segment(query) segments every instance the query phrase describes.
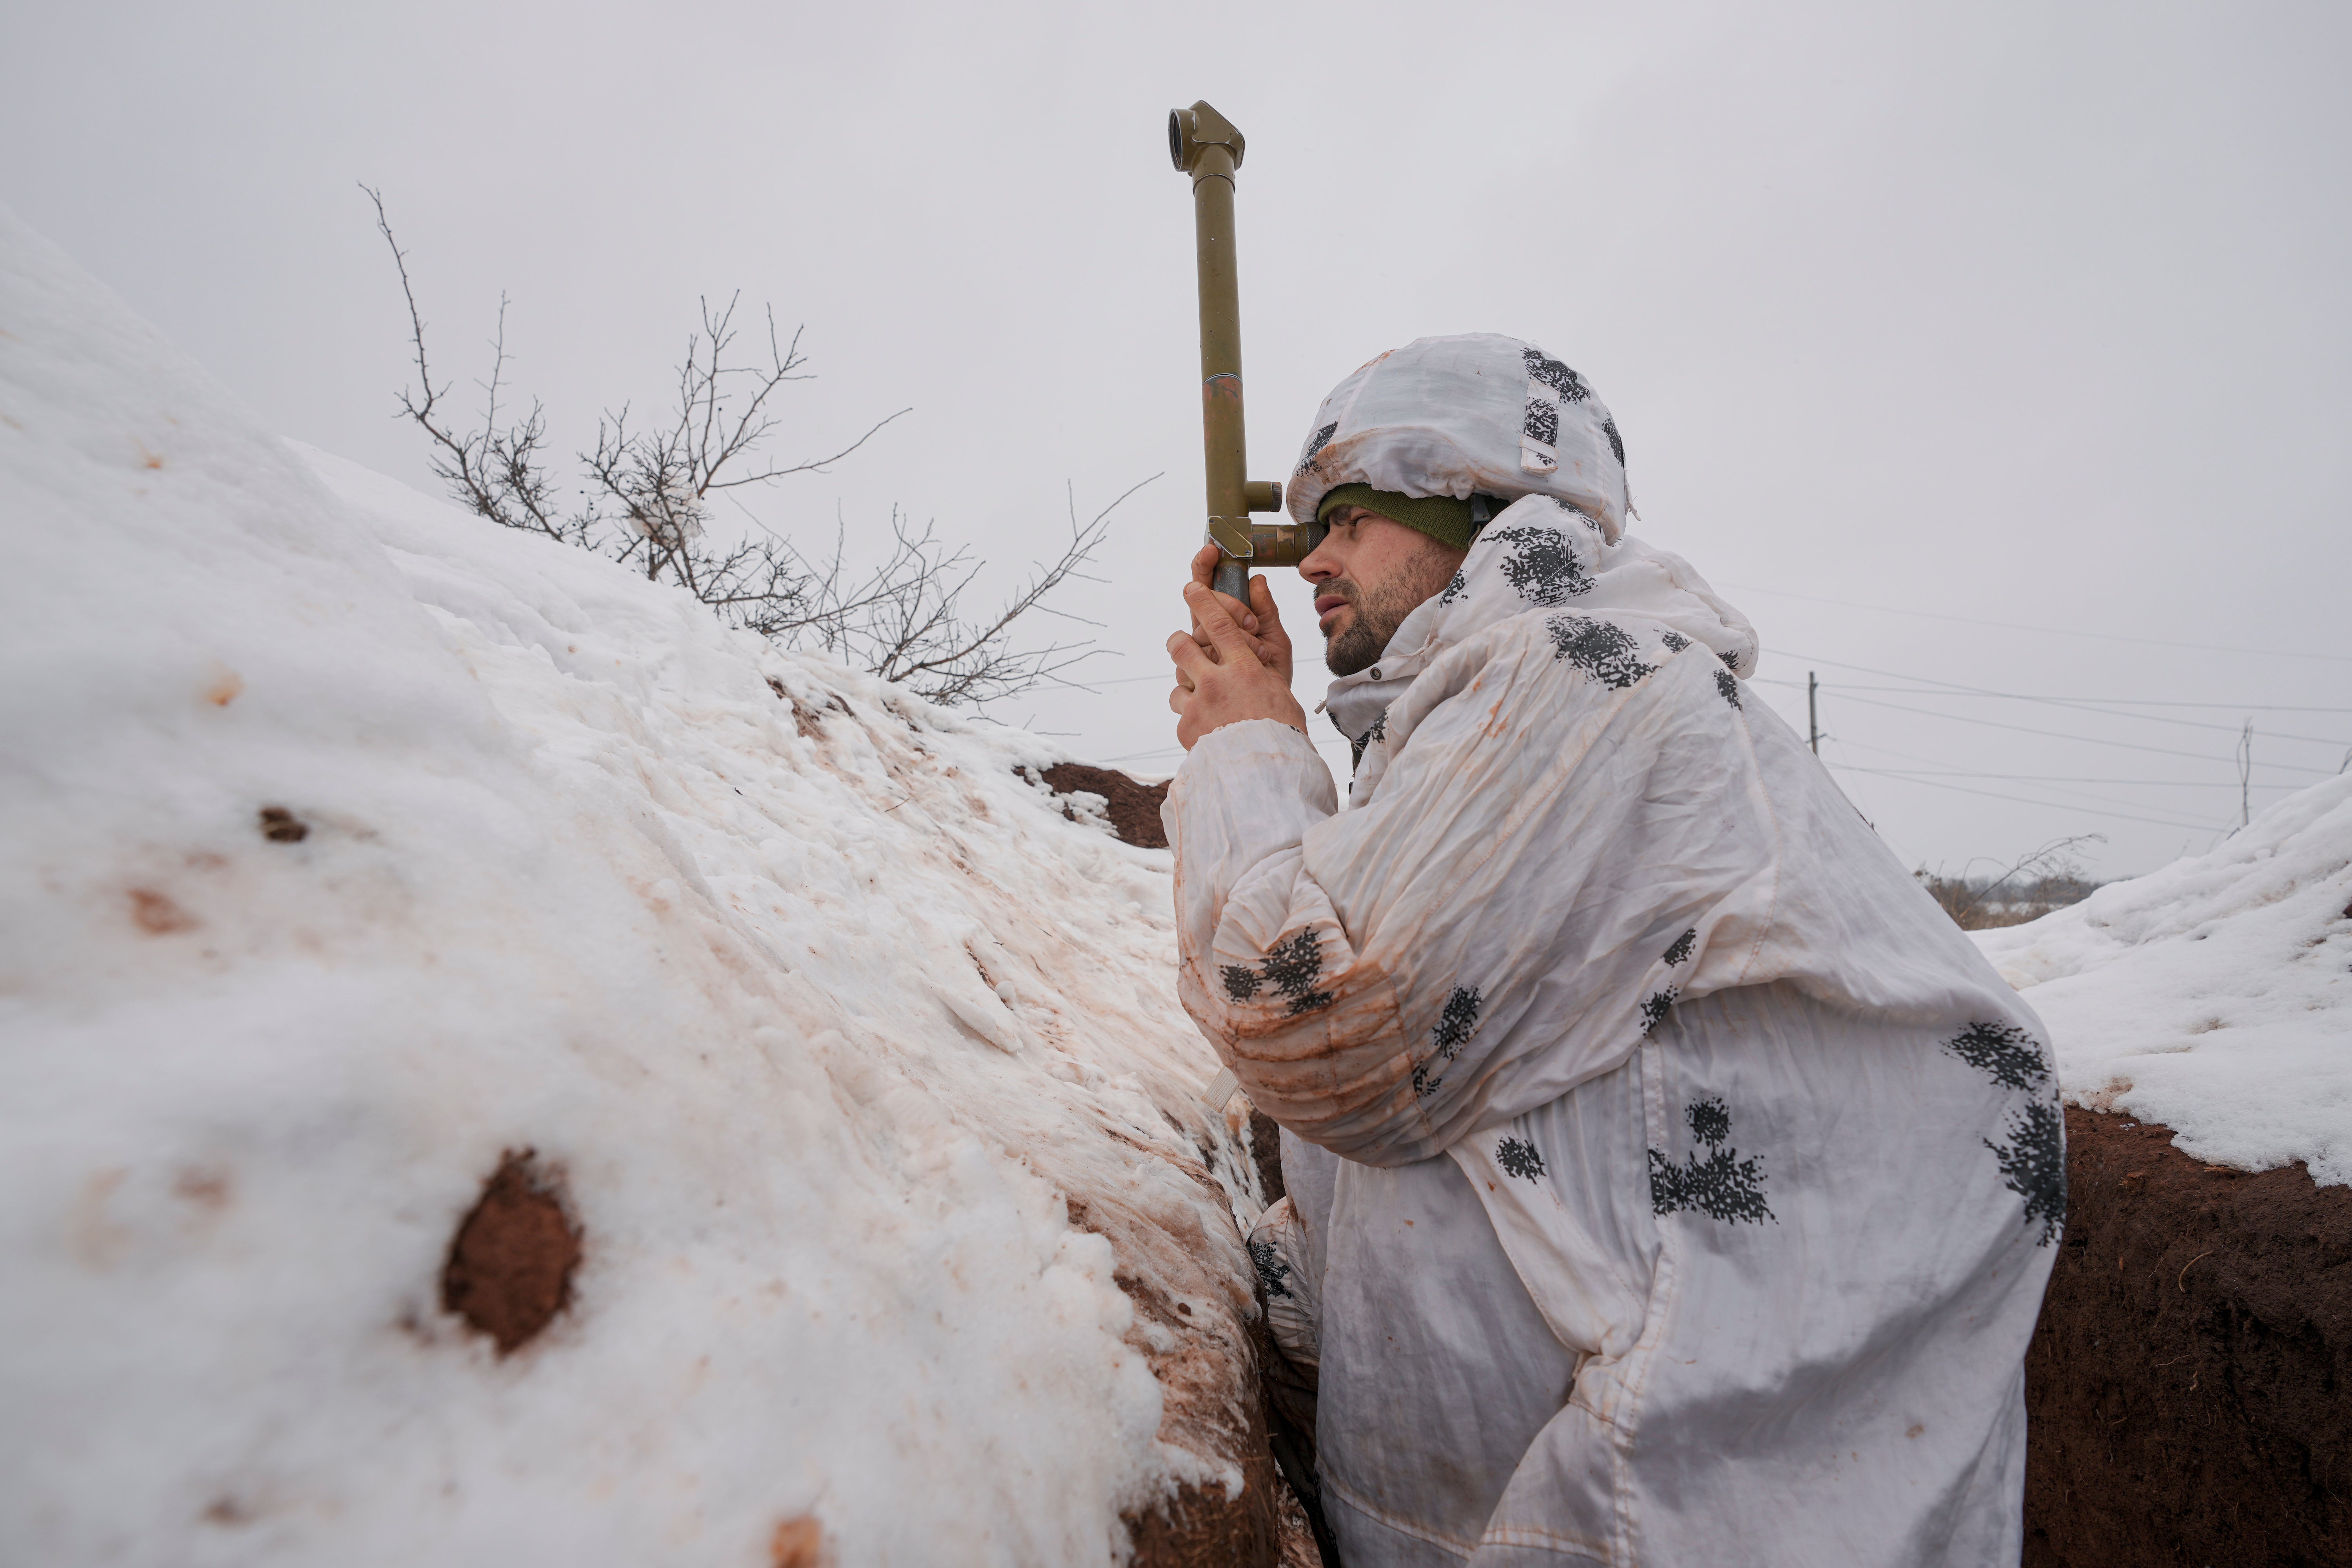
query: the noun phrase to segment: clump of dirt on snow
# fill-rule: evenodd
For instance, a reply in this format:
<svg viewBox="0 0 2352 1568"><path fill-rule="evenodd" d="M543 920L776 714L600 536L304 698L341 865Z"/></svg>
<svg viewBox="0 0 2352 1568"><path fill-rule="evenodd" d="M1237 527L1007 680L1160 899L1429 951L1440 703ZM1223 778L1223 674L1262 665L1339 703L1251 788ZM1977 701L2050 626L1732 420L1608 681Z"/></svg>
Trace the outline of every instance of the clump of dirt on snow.
<svg viewBox="0 0 2352 1568"><path fill-rule="evenodd" d="M565 1214L560 1177L540 1167L530 1151L507 1152L454 1235L440 1283L443 1307L493 1340L500 1355L509 1354L538 1336L570 1303L572 1277L582 1258L582 1232Z"/></svg>

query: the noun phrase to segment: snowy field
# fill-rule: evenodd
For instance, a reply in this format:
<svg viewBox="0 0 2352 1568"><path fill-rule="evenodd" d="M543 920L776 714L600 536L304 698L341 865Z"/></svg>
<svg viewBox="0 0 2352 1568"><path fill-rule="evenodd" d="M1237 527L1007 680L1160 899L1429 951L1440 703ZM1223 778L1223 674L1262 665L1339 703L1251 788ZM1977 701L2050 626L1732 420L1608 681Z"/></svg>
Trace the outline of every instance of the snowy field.
<svg viewBox="0 0 2352 1568"><path fill-rule="evenodd" d="M2320 1185L2352 1184L2352 773L2308 787L2274 805L2209 854L2180 859L2145 877L2103 887L2082 902L2020 926L1972 933L1980 948L2048 1025L2068 1100L2172 1127L2184 1152L2213 1163L2260 1171L2304 1160Z"/></svg>
<svg viewBox="0 0 2352 1568"><path fill-rule="evenodd" d="M7 540L0 901L0 1515L11 1561L50 1563L1062 1563L1119 1558L1129 1515L1184 1483L1236 1486L1232 1345L1253 1308L1234 1217L1255 1201L1245 1151L1197 1101L1217 1066L1173 998L1171 868L1015 773L1059 752L716 625L705 608L579 550L513 533L273 435L61 254L0 212L0 516ZM506 1156L526 1152L581 1237L569 1307L509 1355L444 1309L440 1280L454 1231Z"/></svg>

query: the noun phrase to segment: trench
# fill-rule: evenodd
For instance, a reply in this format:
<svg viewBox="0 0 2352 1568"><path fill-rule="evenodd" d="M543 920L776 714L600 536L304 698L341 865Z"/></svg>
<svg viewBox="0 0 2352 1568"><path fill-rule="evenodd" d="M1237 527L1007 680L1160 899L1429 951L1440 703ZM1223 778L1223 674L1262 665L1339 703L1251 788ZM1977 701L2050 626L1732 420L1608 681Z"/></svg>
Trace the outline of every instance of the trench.
<svg viewBox="0 0 2352 1568"><path fill-rule="evenodd" d="M2301 1163L2254 1174L2207 1164L2172 1147L2172 1129L2072 1107L2067 1109L2068 1224L2027 1364L2026 1568L2157 1568L2227 1563L2352 1564L2352 1403L2345 1398L2352 1371L2352 1187L2317 1187Z"/></svg>

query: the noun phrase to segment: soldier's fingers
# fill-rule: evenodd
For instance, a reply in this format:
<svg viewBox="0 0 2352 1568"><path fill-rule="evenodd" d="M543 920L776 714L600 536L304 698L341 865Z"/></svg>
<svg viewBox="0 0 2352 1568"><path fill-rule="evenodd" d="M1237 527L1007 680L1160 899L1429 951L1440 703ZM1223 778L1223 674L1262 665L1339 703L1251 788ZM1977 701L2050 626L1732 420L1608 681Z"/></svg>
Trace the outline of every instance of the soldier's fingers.
<svg viewBox="0 0 2352 1568"><path fill-rule="evenodd" d="M1222 552L1213 544L1208 544L1196 553L1192 562L1193 583L1203 587L1213 587L1215 570L1222 557ZM1257 628L1258 620L1252 605L1243 603L1226 595L1224 600L1228 612L1244 629L1255 632Z"/></svg>
<svg viewBox="0 0 2352 1568"><path fill-rule="evenodd" d="M1181 672L1194 676L1214 668L1217 661L1209 647L1192 634L1180 632L1171 636L1165 648Z"/></svg>
<svg viewBox="0 0 2352 1568"><path fill-rule="evenodd" d="M1278 627L1280 621L1278 609L1275 604L1267 578L1263 574L1256 574L1250 579L1249 588L1254 616L1258 624L1253 630L1262 627Z"/></svg>
<svg viewBox="0 0 2352 1568"><path fill-rule="evenodd" d="M1197 624L1220 654L1255 657L1255 640L1244 632L1226 607L1231 602L1223 595L1195 584L1185 589L1185 597Z"/></svg>

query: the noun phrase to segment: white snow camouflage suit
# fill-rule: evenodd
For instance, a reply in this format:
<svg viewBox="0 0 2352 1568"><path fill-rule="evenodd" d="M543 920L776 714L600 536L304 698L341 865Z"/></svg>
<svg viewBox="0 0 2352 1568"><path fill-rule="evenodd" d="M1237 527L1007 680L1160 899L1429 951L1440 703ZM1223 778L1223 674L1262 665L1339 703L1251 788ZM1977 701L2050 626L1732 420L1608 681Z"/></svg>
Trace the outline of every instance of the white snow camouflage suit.
<svg viewBox="0 0 2352 1568"><path fill-rule="evenodd" d="M1322 1491L1349 1568L1413 1564L2015 1564L2021 1550L2022 1364L2063 1215L2063 1121L2039 1023L1871 831L1790 729L1740 687L1758 659L1753 633L1681 560L1617 535L1622 474L1592 474L1605 410L1580 392L1586 426L1528 453L1517 429L1453 434L1403 484L1370 438L1312 479L1436 493L1493 492L1514 443L1530 482L1547 456L1580 471L1512 504L1482 532L1451 586L1408 616L1376 667L1335 683L1328 710L1359 747L1348 810L1306 737L1269 720L1221 727L1191 751L1163 811L1175 851L1183 1002L1257 1105L1280 1121L1289 1196L1254 1237L1277 1333L1318 1372ZM1487 365L1507 339L1427 340L1357 373L1325 406L1299 473L1337 445L1368 374L1426 350Z"/></svg>

